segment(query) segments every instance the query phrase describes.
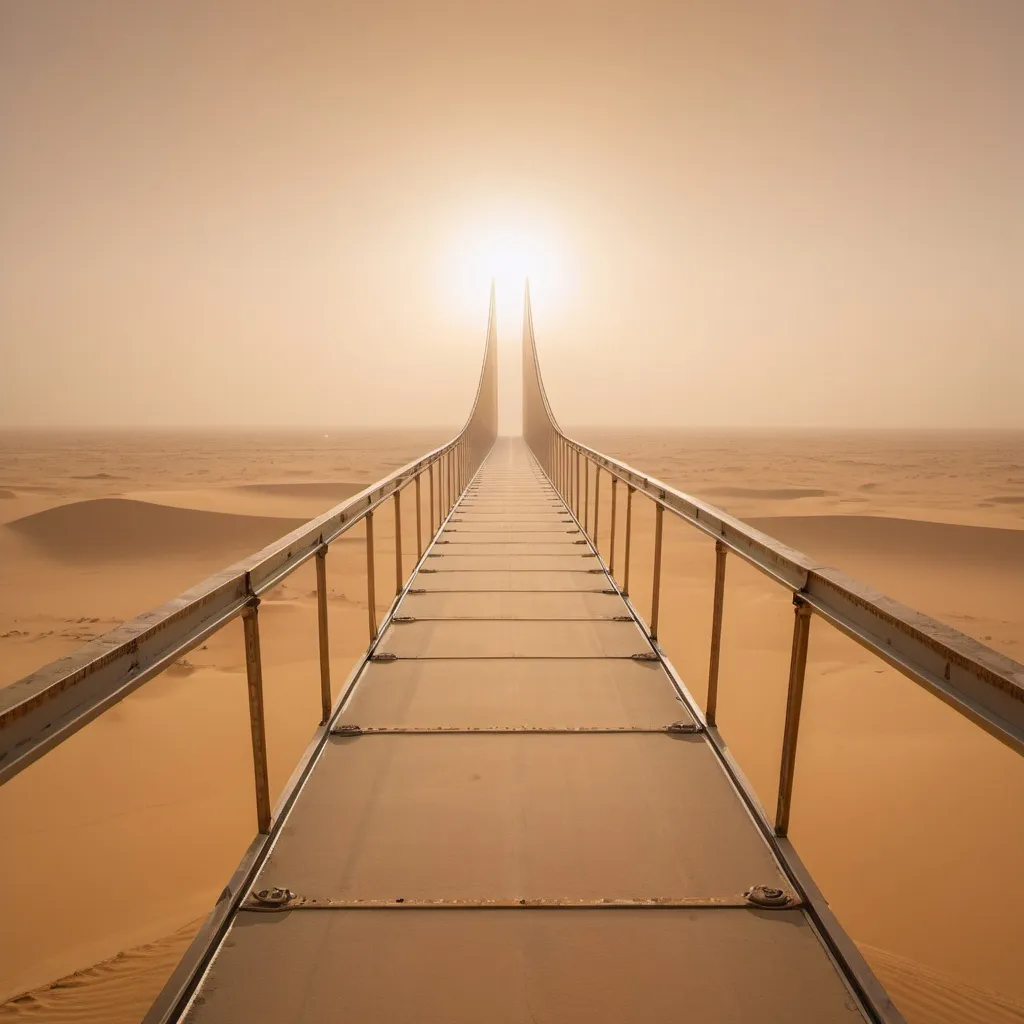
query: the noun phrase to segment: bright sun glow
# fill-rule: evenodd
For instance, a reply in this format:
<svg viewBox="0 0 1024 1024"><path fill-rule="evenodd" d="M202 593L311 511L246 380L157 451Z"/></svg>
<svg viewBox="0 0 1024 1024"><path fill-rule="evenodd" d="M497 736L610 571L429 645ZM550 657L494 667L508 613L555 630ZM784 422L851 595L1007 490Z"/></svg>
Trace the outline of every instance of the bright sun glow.
<svg viewBox="0 0 1024 1024"><path fill-rule="evenodd" d="M524 283L528 277L534 299L543 296L546 304L565 300L567 284L563 249L553 232L519 218L510 217L503 223L482 221L468 226L453 242L447 264L448 291L461 309L478 313L487 296L491 280L495 281L496 295L500 315L514 310L518 314L522 306Z"/></svg>

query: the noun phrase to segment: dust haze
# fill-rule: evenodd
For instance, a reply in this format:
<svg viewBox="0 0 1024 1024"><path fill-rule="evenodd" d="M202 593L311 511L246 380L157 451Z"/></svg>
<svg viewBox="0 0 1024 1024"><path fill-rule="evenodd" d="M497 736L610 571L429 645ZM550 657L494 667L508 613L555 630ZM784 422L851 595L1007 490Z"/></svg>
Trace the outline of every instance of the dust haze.
<svg viewBox="0 0 1024 1024"><path fill-rule="evenodd" d="M481 224L542 234L558 248L557 268L532 279L537 329L549 390L564 423L733 426L1022 427L1024 210L1018 183L1024 179L1024 7L1013 1L829 4L771 2L491 4L165 3L7 1L0 6L0 120L4 185L0 198L0 424L5 426L452 425L472 394L488 296L477 281L454 283L463 239ZM500 340L514 347L520 334L521 282L499 270Z"/></svg>

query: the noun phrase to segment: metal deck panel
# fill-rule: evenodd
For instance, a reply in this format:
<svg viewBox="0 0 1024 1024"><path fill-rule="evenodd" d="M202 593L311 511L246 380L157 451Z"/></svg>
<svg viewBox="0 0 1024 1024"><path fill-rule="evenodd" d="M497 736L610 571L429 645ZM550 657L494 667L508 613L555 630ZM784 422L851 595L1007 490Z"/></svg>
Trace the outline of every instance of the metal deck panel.
<svg viewBox="0 0 1024 1024"><path fill-rule="evenodd" d="M443 591L466 591L470 592L494 590L513 592L551 591L568 590L583 592L599 592L611 586L603 572L589 572L582 560L580 566L570 570L483 570L434 567L433 561L428 567L433 571L417 574L412 589L422 589L428 592Z"/></svg>
<svg viewBox="0 0 1024 1024"><path fill-rule="evenodd" d="M564 618L607 619L624 614L622 600L615 594L576 592L478 592L410 594L404 598L399 609L399 615L421 618L475 619L480 618L523 619L555 619Z"/></svg>
<svg viewBox="0 0 1024 1024"><path fill-rule="evenodd" d="M650 651L650 644L633 621L534 621L509 619L480 621L457 620L421 621L394 624L388 627L377 648L378 654L392 654L407 658L628 658L635 654Z"/></svg>
<svg viewBox="0 0 1024 1024"><path fill-rule="evenodd" d="M334 1024L339 1021L399 1024L612 1024L677 1021L699 1024L853 1024L862 1020L801 913L734 910L501 911L403 910L399 911L296 911L280 914L241 913L232 926L226 947L212 966L201 998L187 1018L190 1024L260 1023L265 1024Z"/></svg>
<svg viewBox="0 0 1024 1024"><path fill-rule="evenodd" d="M660 727L675 721L693 721L676 695L661 664L620 660L596 660L574 666L561 661L461 660L451 661L410 660L367 665L340 722L368 725L474 728L497 727Z"/></svg>
<svg viewBox="0 0 1024 1024"><path fill-rule="evenodd" d="M441 543L455 546L484 544L489 546L497 544L532 545L564 544L585 540L580 530L559 523L558 529L549 529L532 532L507 530L503 531L467 529L463 526L454 526L441 534Z"/></svg>
<svg viewBox="0 0 1024 1024"><path fill-rule="evenodd" d="M280 886L314 899L433 900L700 898L737 899L753 884L786 887L787 883L704 739L697 734L461 734L333 736L290 814L284 830L260 875L256 886Z"/></svg>
<svg viewBox="0 0 1024 1024"><path fill-rule="evenodd" d="M579 539L563 533L543 542L481 542L451 539L443 541L437 549L438 555L442 557L466 557L506 555L516 557L532 557L548 555L579 557L590 552L589 544L576 544Z"/></svg>
<svg viewBox="0 0 1024 1024"><path fill-rule="evenodd" d="M528 569L541 570L559 570L598 567L596 556L585 553L585 549L577 549L561 554L550 554L532 555L526 554L486 555L450 554L443 547L438 553L430 555L426 563L427 568L494 570ZM414 580L413 586L419 586Z"/></svg>

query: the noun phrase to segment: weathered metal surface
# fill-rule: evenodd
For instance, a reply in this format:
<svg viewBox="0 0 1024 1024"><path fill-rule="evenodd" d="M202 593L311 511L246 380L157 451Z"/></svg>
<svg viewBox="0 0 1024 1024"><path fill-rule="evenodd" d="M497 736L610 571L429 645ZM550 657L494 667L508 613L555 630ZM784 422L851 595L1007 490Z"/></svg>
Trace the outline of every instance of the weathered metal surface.
<svg viewBox="0 0 1024 1024"><path fill-rule="evenodd" d="M412 658L589 658L626 657L648 648L646 639L633 621L619 622L607 620L570 621L508 619L419 621L392 626L383 634L377 651Z"/></svg>
<svg viewBox="0 0 1024 1024"><path fill-rule="evenodd" d="M456 725L467 727L504 726L578 726L582 727L657 726L682 719L693 720L673 689L662 666L617 659L590 661L575 672L562 661L405 660L366 666L352 697L340 718L340 722L387 723L415 726Z"/></svg>
<svg viewBox="0 0 1024 1024"><path fill-rule="evenodd" d="M301 895L277 887L254 890L241 906L242 911L277 912L300 910L499 910L543 909L560 910L670 909L738 909L756 906L762 909L795 909L803 903L797 893L758 885L748 892L719 897L669 897L594 899L523 898L507 900L486 899L468 900L434 900L397 898L392 900L370 900L323 898ZM770 896L762 896L762 891L770 892Z"/></svg>
<svg viewBox="0 0 1024 1024"><path fill-rule="evenodd" d="M188 1017L191 1024L249 1021L283 1024L326 1024L342 1019L363 1022L442 1021L446 1024L533 1024L540 1020L564 1024L613 1024L686 1020L717 1024L812 1021L816 1024L851 1024L864 1018L826 958L802 910L627 908L604 911L504 909L467 911L443 908L389 912L239 913L229 935L231 944L218 955Z"/></svg>

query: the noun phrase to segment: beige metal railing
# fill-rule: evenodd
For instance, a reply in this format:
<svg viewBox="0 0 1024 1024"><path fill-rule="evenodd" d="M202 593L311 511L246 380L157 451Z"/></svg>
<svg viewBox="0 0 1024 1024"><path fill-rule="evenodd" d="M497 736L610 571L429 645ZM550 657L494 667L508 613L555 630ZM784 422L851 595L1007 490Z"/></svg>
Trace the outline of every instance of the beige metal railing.
<svg viewBox="0 0 1024 1024"><path fill-rule="evenodd" d="M681 492L567 436L558 425L550 407L540 370L527 286L524 314L523 363L523 433L532 453L599 554L601 480L607 475L611 486L607 569L642 629L647 632L690 711L703 726L722 763L807 904L824 938L879 1021L902 1021L857 948L842 929L788 838L811 620L819 618L934 695L1020 755L1024 753L1024 666L938 621L906 607L834 569L822 565L700 499ZM769 817L718 730L719 681L727 559L732 553L792 594L793 616L786 703L774 815ZM658 642L661 620L662 560L666 512L715 541L715 561L706 699L703 713ZM639 494L653 502L654 521L649 622L645 622L632 601L630 571L636 556L634 540L634 498ZM620 487L625 489L623 563L615 563Z"/></svg>
<svg viewBox="0 0 1024 1024"><path fill-rule="evenodd" d="M645 625L652 640L658 640L664 515L667 511L716 541L716 565L706 721L715 726L727 554L734 553L793 594L794 618L787 713L775 824L776 834L785 835L787 829L811 614L816 615L913 680L1018 753L1024 755L1024 666L978 641L922 613L906 607L833 568L823 566L717 508L566 436L553 416L540 374L528 290L524 318L523 434L543 470L596 544L601 476L607 473L611 483L611 553L615 548L619 484L626 488L625 554L620 591L629 597L633 496L642 494L654 503L655 524L650 622ZM595 496L593 511L588 498L592 489ZM591 466L596 479L590 487ZM614 553L609 568L614 576Z"/></svg>
<svg viewBox="0 0 1024 1024"><path fill-rule="evenodd" d="M404 586L402 535L402 494L411 484L415 503L417 562L424 556L424 527L434 536L494 443L497 429L497 363L494 295L492 290L484 357L475 399L466 425L451 441L414 461L260 551L213 576L164 605L130 621L0 691L0 784L4 783L240 615L243 624L258 833L268 834L272 821L263 696L259 607L261 598L311 558L315 559L320 668L321 724L326 724L345 694L332 704L327 607L327 557L332 543L364 521L370 650L380 634L376 597L377 572L374 560L374 515L388 501L393 502L395 521L395 594L401 594ZM425 517L421 498L426 489L429 512Z"/></svg>

